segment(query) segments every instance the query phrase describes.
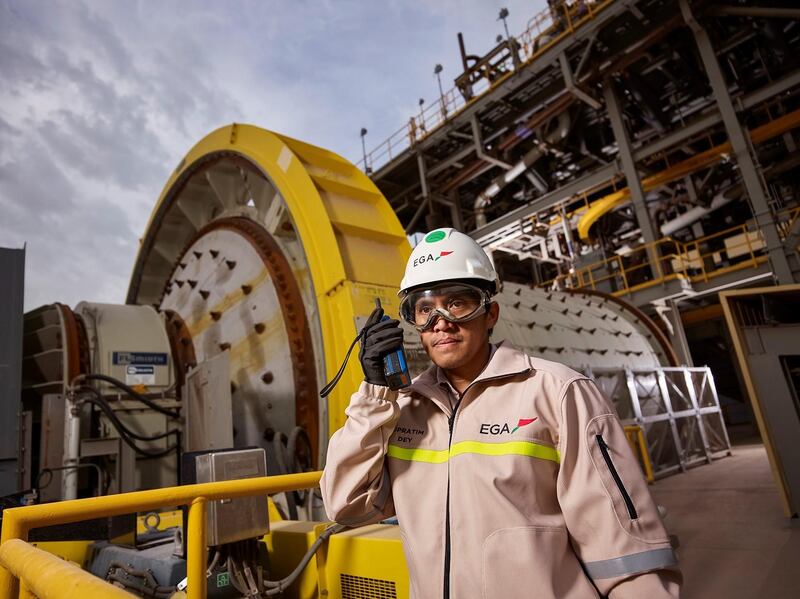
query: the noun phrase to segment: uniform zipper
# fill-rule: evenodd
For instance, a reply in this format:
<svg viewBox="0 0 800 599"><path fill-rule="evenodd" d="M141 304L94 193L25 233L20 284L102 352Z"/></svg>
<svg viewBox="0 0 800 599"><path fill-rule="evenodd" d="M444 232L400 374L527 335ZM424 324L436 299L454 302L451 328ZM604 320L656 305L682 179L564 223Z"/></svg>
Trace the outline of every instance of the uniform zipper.
<svg viewBox="0 0 800 599"><path fill-rule="evenodd" d="M637 519L638 515L632 500L619 475L614 465L609 452L609 447L604 440L602 435L597 434L596 440L602 454L605 462L618 488L621 493L631 520Z"/></svg>
<svg viewBox="0 0 800 599"><path fill-rule="evenodd" d="M444 588L443 599L450 599L450 494L450 463L448 459L447 466L448 472L446 502L445 535L444 568ZM464 396L472 386L479 382L484 382L517 375L523 372L530 372L530 367L524 371L517 373L506 374L473 381L459 396L448 419L449 434L448 445L448 454L452 444L452 440L457 412Z"/></svg>
<svg viewBox="0 0 800 599"><path fill-rule="evenodd" d="M445 534L444 569L444 588L443 599L449 599L450 595L450 499L450 463L448 459L447 466L448 475L447 482L446 505ZM449 434L448 445L448 454L452 444L452 440L456 415L463 395L457 399L452 412L448 419Z"/></svg>

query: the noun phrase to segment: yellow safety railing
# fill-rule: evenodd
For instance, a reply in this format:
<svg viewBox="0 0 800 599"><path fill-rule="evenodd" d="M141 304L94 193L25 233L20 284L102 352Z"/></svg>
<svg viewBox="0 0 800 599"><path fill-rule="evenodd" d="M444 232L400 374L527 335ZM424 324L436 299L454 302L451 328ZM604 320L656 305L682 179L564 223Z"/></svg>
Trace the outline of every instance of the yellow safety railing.
<svg viewBox="0 0 800 599"><path fill-rule="evenodd" d="M137 596L110 584L83 570L75 564L35 547L20 539L11 539L0 545L0 563L23 582L24 591L18 596L23 597L35 596L40 598L59 597L87 598L100 597L111 599L131 599ZM3 598L11 598L12 594L3 594Z"/></svg>
<svg viewBox="0 0 800 599"><path fill-rule="evenodd" d="M629 443L634 454L638 454L639 460L645 474L647 481L650 483L654 482L654 474L651 461L642 428L637 425L624 426L624 430Z"/></svg>
<svg viewBox="0 0 800 599"><path fill-rule="evenodd" d="M762 234L755 223L751 221L686 243L667 237L632 248L623 255L616 255L546 281L541 286L550 287L556 283L560 286L606 290L609 285L613 288L612 295L623 295L664 283L671 280L680 279L691 282L707 282L724 274L748 268L756 268L767 260L766 245ZM783 240L800 216L800 207L778 214L778 228ZM651 253L658 256L657 261L651 266L649 259Z"/></svg>
<svg viewBox="0 0 800 599"><path fill-rule="evenodd" d="M176 506L189 506L187 546L187 599L206 599L207 546L206 513L208 501L264 495L318 487L322 472L296 474L189 485L7 509L3 513L2 534L0 547L0 598L7 599L37 596L57 599L71 597L91 598L96 597L131 597L129 593L114 594L118 589L86 572L28 544L27 540L29 531L35 528ZM64 578L60 584L55 572L63 572ZM54 570L49 569L57 563L63 566ZM81 594L70 593L80 587ZM66 586L66 580L78 586Z"/></svg>
<svg viewBox="0 0 800 599"><path fill-rule="evenodd" d="M401 127L369 152L358 164L361 168L374 170L392 159L403 151L421 140L465 108L499 85L515 72L514 58L510 52L505 60L485 71L484 76L470 86L470 94L465 94L456 86L448 90L436 101L421 109L419 114L411 116L407 124ZM519 68L531 63L549 48L564 38L571 35L585 23L591 20L615 0L562 0L538 13L528 21L525 31L515 38L518 42L515 46L519 51Z"/></svg>

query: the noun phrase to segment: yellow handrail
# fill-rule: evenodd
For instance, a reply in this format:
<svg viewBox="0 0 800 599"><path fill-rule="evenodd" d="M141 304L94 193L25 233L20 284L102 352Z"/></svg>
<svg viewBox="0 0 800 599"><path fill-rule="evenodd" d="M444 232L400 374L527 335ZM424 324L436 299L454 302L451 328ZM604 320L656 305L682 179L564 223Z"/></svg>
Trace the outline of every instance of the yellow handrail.
<svg viewBox="0 0 800 599"><path fill-rule="evenodd" d="M17 576L23 582L23 586L33 590L35 583L31 578L31 570L25 568L13 570L12 564L19 564L21 553L28 549L14 542L7 549L5 544L16 539L26 541L30 530L38 527L71 523L91 519L152 510L173 506L189 505L189 529L187 553L188 599L206 599L205 575L207 559L206 536L206 506L208 501L264 495L318 487L322 472L296 474L189 485L15 508L4 510L0 546L0 597L9 599L18 596ZM63 592L53 593L44 596L52 597L69 596Z"/></svg>
<svg viewBox="0 0 800 599"><path fill-rule="evenodd" d="M754 222L748 222L684 243L668 237L637 246L623 256L616 255L580 268L566 276L572 287L584 287L589 278L588 288L597 289L599 284L616 279L619 288L611 294L621 295L680 278L691 282L706 281L730 272L747 268L755 268L766 261L766 252L759 229ZM781 239L785 239L794 223L800 218L800 207L777 213ZM642 276L641 271L650 265L647 261L632 265L625 265L625 258L632 256L646 257L649 248L654 249L659 258L655 267L656 277L648 279L649 270ZM728 253L738 251L741 261L727 266L708 268L708 262L715 263L716 254ZM724 244L723 248L707 250L703 248L715 240ZM552 285L555 281L565 279L562 274L543 283L544 287ZM593 271L604 268L610 274L595 278ZM760 247L754 247L754 234L760 243ZM734 241L735 236L743 239ZM696 274L688 273L696 270Z"/></svg>
<svg viewBox="0 0 800 599"><path fill-rule="evenodd" d="M98 578L74 564L33 546L20 539L11 539L0 545L0 562L16 577L25 582L29 592L42 599L53 597L78 597L82 599L100 598L117 599L133 599L135 596Z"/></svg>

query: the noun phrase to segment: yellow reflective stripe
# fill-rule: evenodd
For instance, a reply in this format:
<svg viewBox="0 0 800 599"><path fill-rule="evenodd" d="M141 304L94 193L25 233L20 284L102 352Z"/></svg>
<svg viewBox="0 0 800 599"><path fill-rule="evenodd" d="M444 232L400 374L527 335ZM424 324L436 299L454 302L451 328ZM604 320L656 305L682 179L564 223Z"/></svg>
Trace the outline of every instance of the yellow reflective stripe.
<svg viewBox="0 0 800 599"><path fill-rule="evenodd" d="M445 463L451 457L463 454L473 454L493 456L514 455L521 455L560 463L560 454L555 448L529 441L513 441L501 443L490 443L475 441L463 441L453 444L450 450L433 450L401 447L389 444L387 455L394 458L409 461L415 461L429 463Z"/></svg>
<svg viewBox="0 0 800 599"><path fill-rule="evenodd" d="M453 456L466 453L475 454L496 456L507 455L522 455L552 461L558 463L560 459L559 453L555 448L529 441L513 441L501 443L488 443L476 441L464 441L454 444L451 448L450 455Z"/></svg>
<svg viewBox="0 0 800 599"><path fill-rule="evenodd" d="M412 448L405 448L389 444L388 448L387 455L398 459L409 461L415 461L431 463L443 463L448 461L448 450L432 450Z"/></svg>

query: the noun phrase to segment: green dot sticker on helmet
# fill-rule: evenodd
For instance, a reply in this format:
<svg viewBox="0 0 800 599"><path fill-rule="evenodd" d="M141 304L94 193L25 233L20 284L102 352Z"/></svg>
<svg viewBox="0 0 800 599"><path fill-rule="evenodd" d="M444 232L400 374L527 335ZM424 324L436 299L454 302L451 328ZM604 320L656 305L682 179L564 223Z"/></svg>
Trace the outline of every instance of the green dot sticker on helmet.
<svg viewBox="0 0 800 599"><path fill-rule="evenodd" d="M439 230L429 233L424 239L425 242L432 243L440 241L446 238L446 234L444 231Z"/></svg>

